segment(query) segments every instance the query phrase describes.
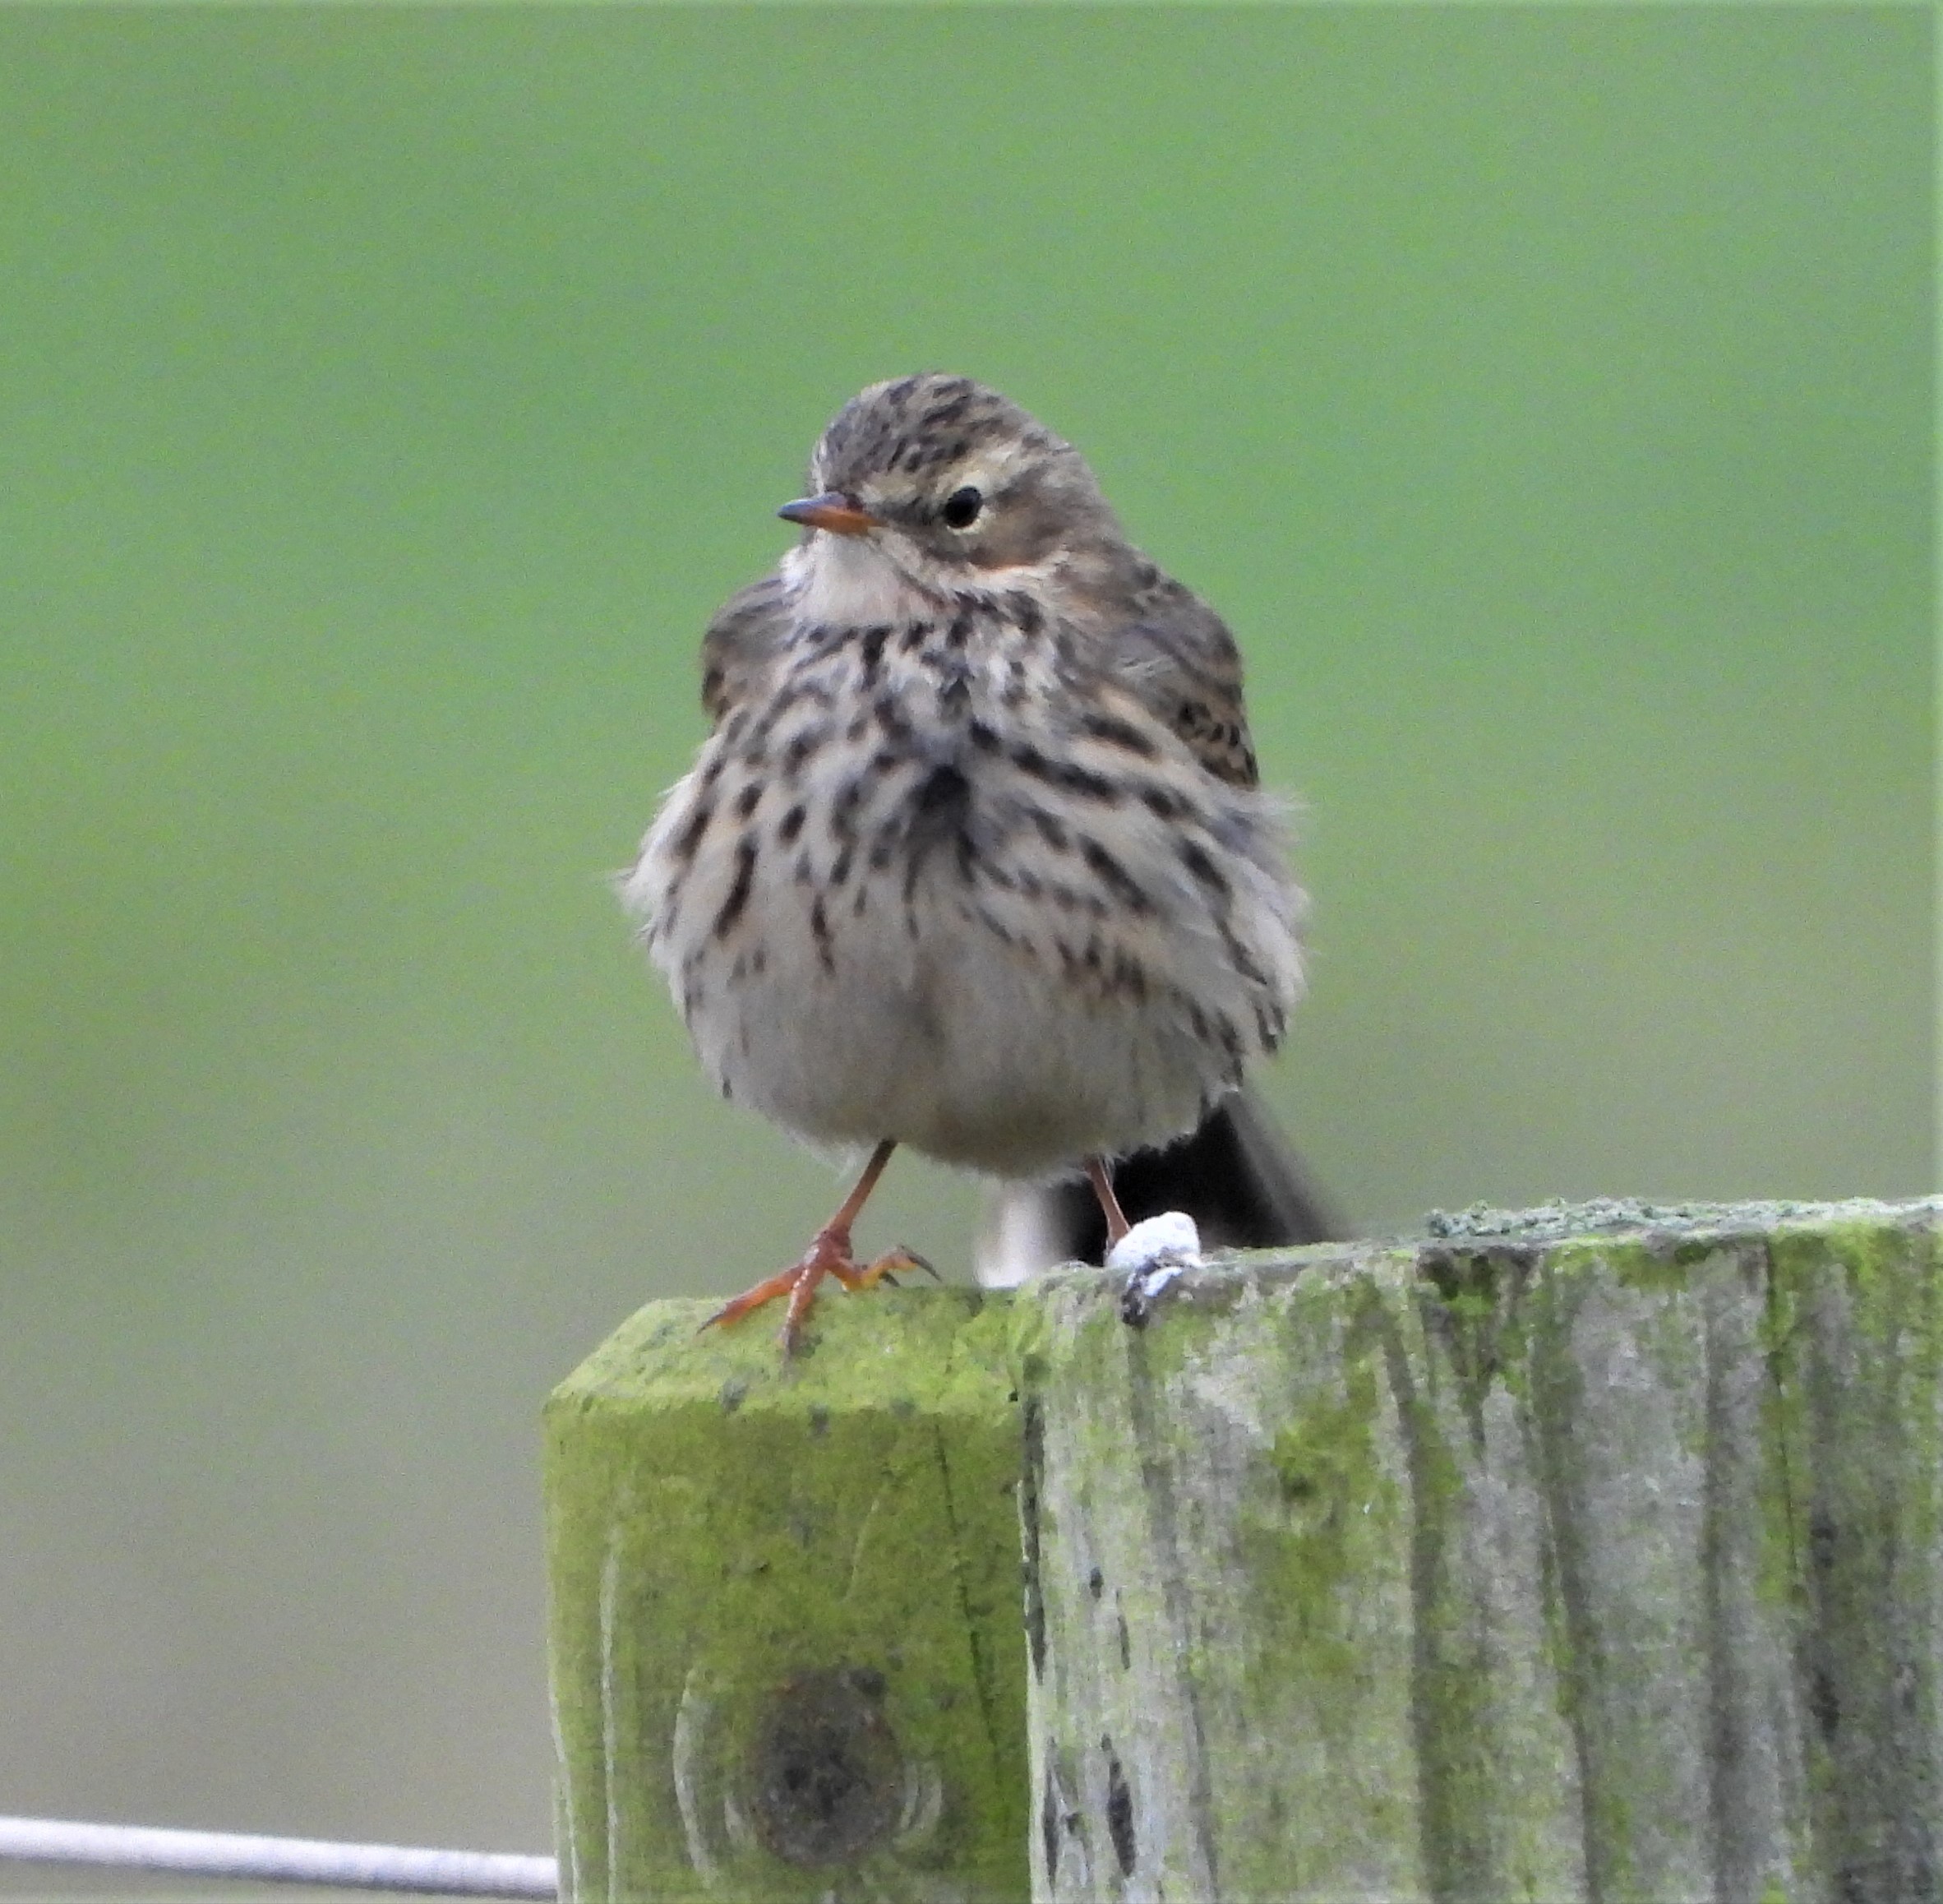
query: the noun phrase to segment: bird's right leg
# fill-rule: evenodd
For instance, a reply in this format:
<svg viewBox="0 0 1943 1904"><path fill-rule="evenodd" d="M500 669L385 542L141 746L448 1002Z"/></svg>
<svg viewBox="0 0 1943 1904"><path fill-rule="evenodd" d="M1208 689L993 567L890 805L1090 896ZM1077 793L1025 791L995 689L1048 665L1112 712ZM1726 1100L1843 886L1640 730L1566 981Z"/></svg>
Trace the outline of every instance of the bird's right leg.
<svg viewBox="0 0 1943 1904"><path fill-rule="evenodd" d="M896 1139L885 1139L876 1147L859 1179L832 1218L816 1233L797 1264L759 1282L722 1306L701 1327L729 1324L775 1299L787 1297L780 1338L785 1356L794 1352L802 1321L812 1304L818 1284L828 1274L849 1291L865 1290L898 1269L923 1269L935 1274L930 1264L906 1248L897 1247L865 1265L856 1264L852 1253L851 1228L879 1179L896 1146Z"/></svg>

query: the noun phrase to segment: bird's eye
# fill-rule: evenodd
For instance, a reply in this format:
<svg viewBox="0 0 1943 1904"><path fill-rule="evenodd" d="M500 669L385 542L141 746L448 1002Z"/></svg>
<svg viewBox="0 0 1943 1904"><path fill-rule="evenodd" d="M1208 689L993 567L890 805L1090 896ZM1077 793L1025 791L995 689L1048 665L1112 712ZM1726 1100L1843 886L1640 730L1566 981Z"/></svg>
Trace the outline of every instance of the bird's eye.
<svg viewBox="0 0 1943 1904"><path fill-rule="evenodd" d="M954 492L943 504L941 513L944 522L951 528L961 530L970 527L980 515L984 500L980 491L975 487L963 487Z"/></svg>

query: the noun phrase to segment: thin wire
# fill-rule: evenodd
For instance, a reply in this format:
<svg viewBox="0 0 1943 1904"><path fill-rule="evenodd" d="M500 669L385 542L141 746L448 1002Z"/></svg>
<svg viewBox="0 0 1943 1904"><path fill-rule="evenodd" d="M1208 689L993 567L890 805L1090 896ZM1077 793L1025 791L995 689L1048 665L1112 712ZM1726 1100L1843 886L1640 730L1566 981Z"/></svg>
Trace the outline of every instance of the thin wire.
<svg viewBox="0 0 1943 1904"><path fill-rule="evenodd" d="M0 1859L78 1864L404 1892L551 1900L558 1896L557 1865L552 1857L349 1843L267 1836L114 1825L0 1816Z"/></svg>

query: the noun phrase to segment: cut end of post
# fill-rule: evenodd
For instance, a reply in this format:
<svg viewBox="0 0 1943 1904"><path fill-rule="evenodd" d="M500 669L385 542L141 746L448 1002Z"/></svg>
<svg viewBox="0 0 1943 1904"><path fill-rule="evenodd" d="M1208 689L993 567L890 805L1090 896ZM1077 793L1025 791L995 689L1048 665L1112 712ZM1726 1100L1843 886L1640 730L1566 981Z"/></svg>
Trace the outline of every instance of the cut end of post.
<svg viewBox="0 0 1943 1904"><path fill-rule="evenodd" d="M695 1330L709 1305L657 1302L630 1319L556 1391L547 1408L552 1667L559 1737L561 1890L568 1896L818 1897L852 1881L893 1897L948 1873L959 1897L1013 1904L1026 1893L1024 1667L1018 1643L1018 1398L1009 1366L1005 1306L979 1290L903 1289L820 1303L797 1356L783 1361L769 1330Z"/></svg>

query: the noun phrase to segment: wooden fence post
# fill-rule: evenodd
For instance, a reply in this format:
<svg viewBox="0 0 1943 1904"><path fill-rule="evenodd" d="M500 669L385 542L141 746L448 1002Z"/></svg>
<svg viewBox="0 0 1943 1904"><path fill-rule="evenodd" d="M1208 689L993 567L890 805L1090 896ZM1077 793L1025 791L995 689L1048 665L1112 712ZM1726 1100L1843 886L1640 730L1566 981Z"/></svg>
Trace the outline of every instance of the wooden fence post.
<svg viewBox="0 0 1943 1904"><path fill-rule="evenodd" d="M1222 1904L1935 1904L1943 1873L1943 1203L1659 1209L1614 1204L1453 1218L1424 1241L1233 1259L1175 1282L1138 1327L1124 1319L1117 1278L1064 1271L1004 1299L917 1289L819 1305L812 1354L785 1370L766 1330L693 1336L704 1305L651 1305L561 1389L549 1409L549 1500L563 1891L584 1899L1221 1900Z"/></svg>
<svg viewBox="0 0 1943 1904"><path fill-rule="evenodd" d="M1035 1897L1388 1903L1918 1904L1943 1885L1943 1329L1935 1204L1650 1213L1619 1205L1459 1219L1423 1244L1313 1252L1306 1270L1249 1261L1175 1285L1145 1329L1129 1329L1101 1278L1068 1272L1022 1297L1038 1315L1025 1355Z"/></svg>
<svg viewBox="0 0 1943 1904"><path fill-rule="evenodd" d="M971 1290L902 1290L821 1301L804 1350L787 1366L761 1322L696 1334L710 1304L655 1302L633 1318L556 1393L547 1410L551 1672L559 1766L557 1835L563 1898L672 1904L677 1900L919 1899L948 1904L1017 1904L1027 1892L1024 1658L1019 1640L1018 1404L1006 1361L1005 1313Z"/></svg>

